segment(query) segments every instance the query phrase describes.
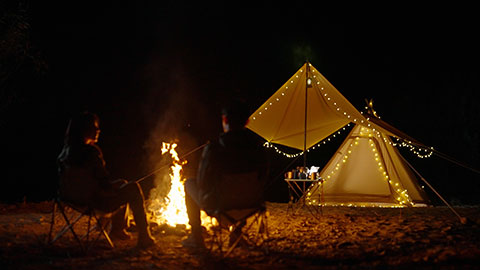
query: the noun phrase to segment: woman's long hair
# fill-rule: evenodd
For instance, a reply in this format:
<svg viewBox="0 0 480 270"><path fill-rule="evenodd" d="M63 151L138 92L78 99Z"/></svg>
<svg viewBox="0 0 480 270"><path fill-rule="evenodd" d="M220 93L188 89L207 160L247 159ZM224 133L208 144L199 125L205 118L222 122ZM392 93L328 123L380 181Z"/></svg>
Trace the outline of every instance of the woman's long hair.
<svg viewBox="0 0 480 270"><path fill-rule="evenodd" d="M96 114L86 111L71 118L68 125L65 133L65 137L64 142L66 145L81 144L85 144L85 137L87 132L93 128L95 128L95 122L99 123L99 118Z"/></svg>

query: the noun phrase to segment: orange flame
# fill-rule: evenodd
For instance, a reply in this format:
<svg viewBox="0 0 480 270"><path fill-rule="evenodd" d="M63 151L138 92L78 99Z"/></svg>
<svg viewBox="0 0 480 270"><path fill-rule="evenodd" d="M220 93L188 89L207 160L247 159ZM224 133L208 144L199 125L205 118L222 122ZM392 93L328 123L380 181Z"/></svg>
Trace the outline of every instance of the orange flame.
<svg viewBox="0 0 480 270"><path fill-rule="evenodd" d="M162 145L162 155L169 153L172 158L173 162L170 168L170 173L169 175L171 183L171 187L169 192L164 201L159 197L151 199L148 209L153 213L153 221L159 224L168 224L169 226L184 225L189 228L187 211L186 210L185 199L184 180L182 177L182 166L188 162L186 161L181 161L176 151L177 143L172 144L163 142ZM203 226L211 227L212 223L211 219L202 211L201 216Z"/></svg>
<svg viewBox="0 0 480 270"><path fill-rule="evenodd" d="M177 146L176 142L172 144L163 142L162 145L162 155L169 153L172 158L173 163L170 168L170 174L169 174L171 186L168 194L164 200L157 197L151 198L148 208L153 214L152 218L155 223L162 224L167 224L171 226L175 226L179 224L188 224L188 218L185 203L185 195L183 181L181 173L182 173L182 166L187 162L185 161L181 162L175 149ZM151 196L159 196L152 191Z"/></svg>

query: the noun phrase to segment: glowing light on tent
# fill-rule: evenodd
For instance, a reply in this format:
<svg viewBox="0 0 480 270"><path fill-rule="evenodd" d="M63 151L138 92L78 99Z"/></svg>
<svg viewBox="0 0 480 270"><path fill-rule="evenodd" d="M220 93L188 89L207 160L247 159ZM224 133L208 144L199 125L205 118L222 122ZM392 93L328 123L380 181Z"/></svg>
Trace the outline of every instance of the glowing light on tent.
<svg viewBox="0 0 480 270"><path fill-rule="evenodd" d="M307 80L307 86L310 87L312 86L312 80L313 79L309 78Z"/></svg>
<svg viewBox="0 0 480 270"><path fill-rule="evenodd" d="M395 143L389 142L394 146L405 148L409 148L407 149L414 154L419 158L430 158L433 154L434 147L430 147L429 149L420 147L415 147L417 146L413 145L411 141L407 141L399 139L400 138L394 138L398 141Z"/></svg>
<svg viewBox="0 0 480 270"><path fill-rule="evenodd" d="M400 184L391 180L382 163L377 150L374 142L373 139L369 138L369 144L373 153L374 153L374 158L377 163L379 171L383 174L385 181L390 185L392 190L398 195L396 195L396 199L400 205L406 205L407 203L413 205L413 204L409 198L408 194L406 189L401 189L399 188ZM363 128L362 128L362 132L369 132ZM372 133L368 133L368 137L372 137Z"/></svg>
<svg viewBox="0 0 480 270"><path fill-rule="evenodd" d="M409 141L395 137L394 138L396 139L397 143L395 143L389 140L386 139L388 138L383 137L384 142L394 146L397 147L408 148L408 150L414 154L419 158L428 158L432 156L433 154L433 146L428 149L424 147L418 147L414 145L411 141ZM364 108L371 114L375 116L376 118L381 119L381 118L378 114L373 108L373 101L372 99L368 101L368 105ZM382 137L378 131L377 133L377 137Z"/></svg>
<svg viewBox="0 0 480 270"><path fill-rule="evenodd" d="M340 130L337 131L328 137L318 143L307 150L307 152L310 152L310 150L314 150L329 142L338 135L340 135L344 130L345 132L346 128L351 126L350 122L349 124L348 124ZM267 148L272 148L277 152L275 153L281 154L286 157L289 158L295 158L304 154L304 152L302 151L294 154L290 154L283 151L275 145L268 142L266 142L262 145Z"/></svg>

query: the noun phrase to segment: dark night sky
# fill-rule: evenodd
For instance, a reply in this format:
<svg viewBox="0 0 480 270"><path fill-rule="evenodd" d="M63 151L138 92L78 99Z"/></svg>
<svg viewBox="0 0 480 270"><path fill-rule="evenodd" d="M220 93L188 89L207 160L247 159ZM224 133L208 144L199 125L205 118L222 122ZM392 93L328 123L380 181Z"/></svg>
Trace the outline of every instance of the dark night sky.
<svg viewBox="0 0 480 270"><path fill-rule="evenodd" d="M7 187L2 193L2 201L20 200L25 196L30 200L44 199L51 195L42 187L50 187L56 178L55 159L62 146L63 134L70 114L86 109L98 113L101 119L102 131L100 143L112 174L132 179L138 178L155 168L147 156L157 149L155 141L180 139L180 152L186 152L220 132L218 116L219 104L228 97L239 96L247 99L253 110L272 94L308 59L358 110L363 108L365 98L373 98L378 113L387 121L413 137L477 168L480 160L478 93L480 86L478 62L478 19L471 14L468 7L420 10L409 7L392 9L381 7L367 13L357 11L356 15L349 15L343 10L329 10L325 7L299 4L279 6L276 2L244 6L228 3L217 5L190 4L186 1L152 1L142 4L135 2L121 4L111 1L50 1L46 3L21 1L26 12L19 12L16 4L6 6L10 13L22 14L30 26L22 32L28 37L28 55L34 55L18 67L6 61L12 75L3 86L1 98L12 102L1 102L2 157ZM471 186L478 191L480 177L436 158L418 161L411 155L405 155L415 163L428 179L451 199L474 195L463 186ZM2 38L8 38L9 24L2 21ZM328 159L329 153L317 154Z"/></svg>

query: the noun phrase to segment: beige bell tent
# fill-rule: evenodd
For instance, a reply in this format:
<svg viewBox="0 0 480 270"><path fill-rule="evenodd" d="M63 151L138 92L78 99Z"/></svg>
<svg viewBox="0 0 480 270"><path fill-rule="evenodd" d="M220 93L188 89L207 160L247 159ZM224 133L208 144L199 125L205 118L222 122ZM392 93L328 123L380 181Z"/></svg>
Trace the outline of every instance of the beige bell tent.
<svg viewBox="0 0 480 270"><path fill-rule="evenodd" d="M343 143L321 172L320 175L325 181L315 192L307 194L307 202L313 204L359 206L383 206L387 207L404 206L426 206L428 199L422 188L418 185L416 177L395 147L390 137L382 133L361 125L355 125Z"/></svg>
<svg viewBox="0 0 480 270"><path fill-rule="evenodd" d="M323 192L322 198L316 194L307 194L307 201L313 204L388 206L425 205L427 198L417 183L414 175L392 144L389 135L414 143L418 143L404 134L378 119L374 120L362 114L321 74L309 63L307 62L277 91L261 106L251 115L247 127L264 138L268 143L278 144L305 151L317 144L348 124L352 123L356 125L335 155L321 172L321 176L326 182L316 191Z"/></svg>

